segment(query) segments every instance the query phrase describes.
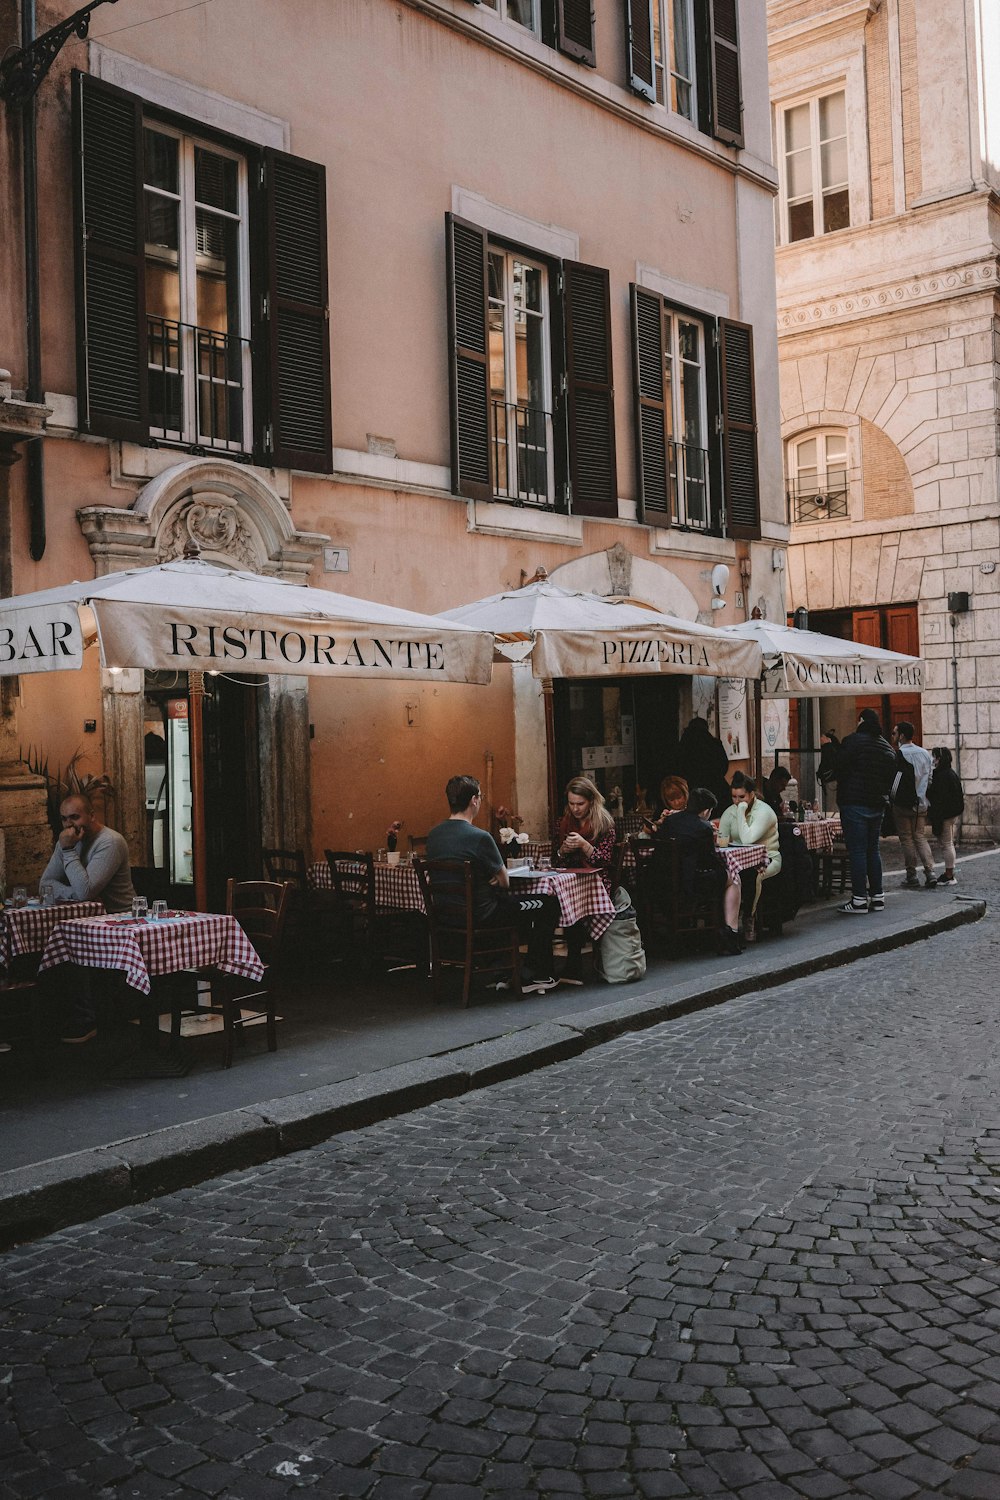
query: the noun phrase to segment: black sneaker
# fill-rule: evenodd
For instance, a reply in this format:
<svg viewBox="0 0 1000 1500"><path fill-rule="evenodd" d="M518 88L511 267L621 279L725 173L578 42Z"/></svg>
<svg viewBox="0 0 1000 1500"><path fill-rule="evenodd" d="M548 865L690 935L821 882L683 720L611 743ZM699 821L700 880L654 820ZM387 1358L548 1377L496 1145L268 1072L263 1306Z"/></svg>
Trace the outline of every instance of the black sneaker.
<svg viewBox="0 0 1000 1500"><path fill-rule="evenodd" d="M931 873L926 873L924 881L924 888L935 888L939 883L938 879Z"/></svg>
<svg viewBox="0 0 1000 1500"><path fill-rule="evenodd" d="M949 874L945 873L937 878L937 885L953 885L957 884L957 879L954 873Z"/></svg>
<svg viewBox="0 0 1000 1500"><path fill-rule="evenodd" d="M908 889L920 889L920 882L915 874L911 876L908 875L903 883L903 888Z"/></svg>
<svg viewBox="0 0 1000 1500"><path fill-rule="evenodd" d="M842 914L867 914L869 909L867 897L860 902L852 899L837 907L836 910Z"/></svg>

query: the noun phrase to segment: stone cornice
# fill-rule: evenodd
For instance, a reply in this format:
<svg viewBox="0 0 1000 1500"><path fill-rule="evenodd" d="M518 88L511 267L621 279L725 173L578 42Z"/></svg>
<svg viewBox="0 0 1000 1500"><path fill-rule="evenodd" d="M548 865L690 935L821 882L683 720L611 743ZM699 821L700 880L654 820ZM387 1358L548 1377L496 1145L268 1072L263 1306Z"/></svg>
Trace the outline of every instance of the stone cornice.
<svg viewBox="0 0 1000 1500"><path fill-rule="evenodd" d="M769 17L768 32L768 55L773 57L819 40L828 40L833 36L863 29L881 7L881 0L848 0L848 2L819 13L784 24L775 24ZM773 6L768 9L773 14Z"/></svg>
<svg viewBox="0 0 1000 1500"><path fill-rule="evenodd" d="M778 333L798 332L827 323L869 318L905 307L917 306L1000 287L1000 270L996 257L920 276L898 279L832 297L826 297L778 307Z"/></svg>

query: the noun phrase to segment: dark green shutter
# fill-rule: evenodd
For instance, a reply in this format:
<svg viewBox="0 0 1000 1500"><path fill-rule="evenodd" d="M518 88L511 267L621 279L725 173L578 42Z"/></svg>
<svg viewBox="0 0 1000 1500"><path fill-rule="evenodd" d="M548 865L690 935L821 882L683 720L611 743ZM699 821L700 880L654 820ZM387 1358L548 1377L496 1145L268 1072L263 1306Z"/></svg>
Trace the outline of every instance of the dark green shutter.
<svg viewBox="0 0 1000 1500"><path fill-rule="evenodd" d="M737 0L709 0L710 47L712 79L711 107L714 137L737 147L743 147L741 83L737 10Z"/></svg>
<svg viewBox="0 0 1000 1500"><path fill-rule="evenodd" d="M613 379L610 316L610 283L608 270L574 262L563 263L567 362L567 411L572 509L576 514L614 517L618 516Z"/></svg>
<svg viewBox="0 0 1000 1500"><path fill-rule="evenodd" d="M719 324L725 497L728 535L734 538L758 538L760 534L760 517L753 342L752 327L743 323L722 319Z"/></svg>
<svg viewBox="0 0 1000 1500"><path fill-rule="evenodd" d="M652 5L660 0L624 0L626 33L628 52L629 85L635 93L655 103L655 84L654 73Z"/></svg>
<svg viewBox="0 0 1000 1500"><path fill-rule="evenodd" d="M591 0L555 0L555 38L558 49L566 55L592 67L596 67L596 57L594 27L594 16Z"/></svg>
<svg viewBox="0 0 1000 1500"><path fill-rule="evenodd" d="M453 492L474 499L491 499L488 336L487 329L488 289L487 273L488 247L486 231L449 213L446 217L451 455Z"/></svg>
<svg viewBox="0 0 1000 1500"><path fill-rule="evenodd" d="M142 177L142 105L136 97L75 70L72 90L75 162L74 189L77 310L78 424L80 431L144 443L149 441L145 298L145 240Z"/></svg>
<svg viewBox="0 0 1000 1500"><path fill-rule="evenodd" d="M266 320L268 383L267 417L272 436L265 453L273 465L327 473L332 469L327 226L325 169L320 165L269 149L264 154L264 201L266 224L268 286Z"/></svg>
<svg viewBox="0 0 1000 1500"><path fill-rule="evenodd" d="M671 499L669 489L669 414L667 407L664 372L664 311L662 298L632 283L631 291L635 434L637 469L637 491L639 520L661 526L669 526L671 518Z"/></svg>

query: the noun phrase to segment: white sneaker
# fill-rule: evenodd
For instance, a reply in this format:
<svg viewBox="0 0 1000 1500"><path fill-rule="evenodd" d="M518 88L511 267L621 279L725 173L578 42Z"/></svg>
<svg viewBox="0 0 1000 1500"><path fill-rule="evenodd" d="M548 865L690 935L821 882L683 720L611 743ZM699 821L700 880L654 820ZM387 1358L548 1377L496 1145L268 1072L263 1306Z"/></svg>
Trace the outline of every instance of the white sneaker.
<svg viewBox="0 0 1000 1500"><path fill-rule="evenodd" d="M547 976L530 980L522 981L522 994L542 993L554 989L557 983L555 977Z"/></svg>

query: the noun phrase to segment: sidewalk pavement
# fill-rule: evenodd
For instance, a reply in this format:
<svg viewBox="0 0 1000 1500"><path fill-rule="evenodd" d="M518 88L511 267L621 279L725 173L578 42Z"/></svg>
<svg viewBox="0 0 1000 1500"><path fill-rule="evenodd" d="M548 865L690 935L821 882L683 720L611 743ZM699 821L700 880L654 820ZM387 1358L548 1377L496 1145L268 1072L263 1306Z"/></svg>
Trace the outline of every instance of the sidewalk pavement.
<svg viewBox="0 0 1000 1500"><path fill-rule="evenodd" d="M857 918L838 915L835 900L807 906L779 938L763 941L735 959L702 952L652 960L644 980L613 989L598 980L521 999L493 996L463 1011L453 999L435 1007L427 984L404 972L373 981L335 965L321 978L286 984L280 992L279 1052L265 1052L263 1031L250 1030L231 1071L219 1068L219 1039L205 1036L189 1044L196 1056L188 1077L120 1081L108 1077L110 1044L61 1049L51 1075L36 1079L14 1052L0 1058L0 1247L313 1145L323 1139L569 1058L615 1036L924 939L983 916L987 905L975 895L982 856L960 863L960 886L938 890L900 891L898 874L889 876L886 912Z"/></svg>

